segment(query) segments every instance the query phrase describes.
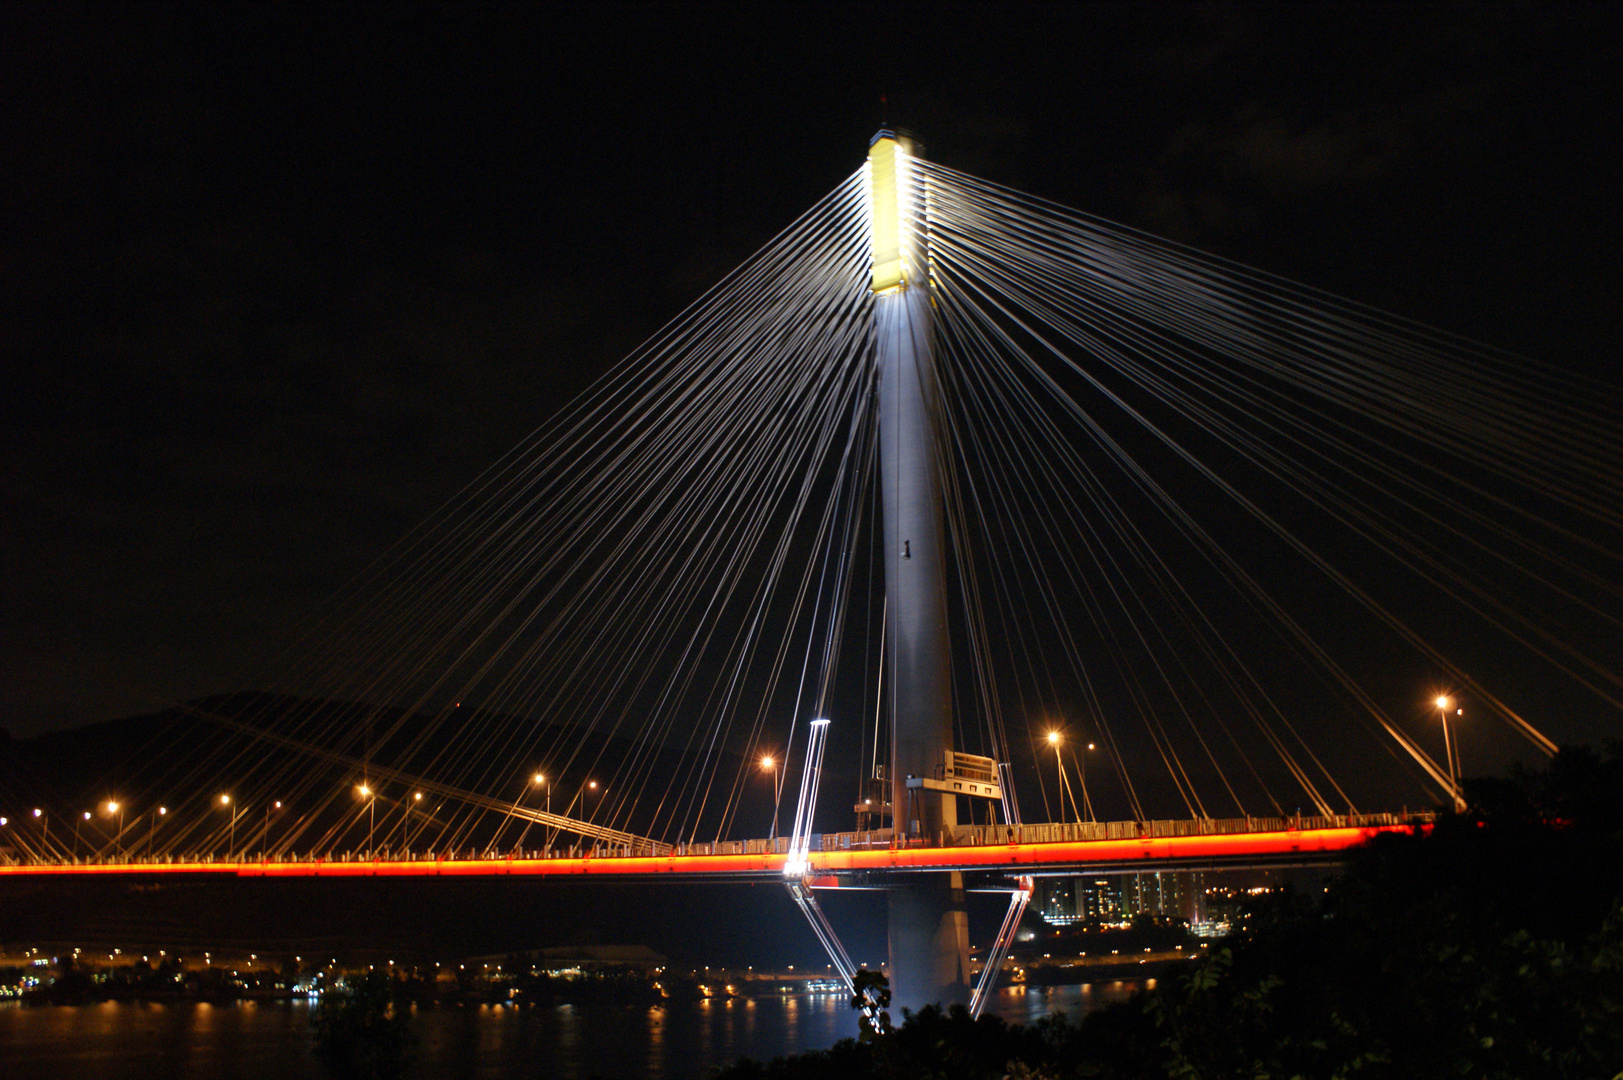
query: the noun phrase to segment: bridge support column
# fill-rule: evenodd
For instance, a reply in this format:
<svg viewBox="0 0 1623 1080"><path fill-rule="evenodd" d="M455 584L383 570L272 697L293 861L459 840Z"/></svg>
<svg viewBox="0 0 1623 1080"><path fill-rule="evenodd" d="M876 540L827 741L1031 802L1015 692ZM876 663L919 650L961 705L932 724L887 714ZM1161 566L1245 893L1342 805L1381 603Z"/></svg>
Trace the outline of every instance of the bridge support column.
<svg viewBox="0 0 1623 1080"><path fill-rule="evenodd" d="M934 363L933 309L923 222L924 198L910 167L911 145L883 131L870 148L873 240L873 285L879 366L880 458L883 492L889 672L892 712L890 775L895 832L929 843L937 843L956 826L956 801L953 795L907 786L908 776L933 777L952 745L953 717L946 598L944 503L939 446L941 401ZM928 874L890 892L888 929L893 1005L915 1009L932 1002L968 1002L970 990L967 932L961 874Z"/></svg>
<svg viewBox="0 0 1623 1080"><path fill-rule="evenodd" d="M969 1004L971 978L962 874L956 872L919 875L918 880L889 891L888 943L892 1006L898 1010L904 1007L915 1011L927 1004Z"/></svg>

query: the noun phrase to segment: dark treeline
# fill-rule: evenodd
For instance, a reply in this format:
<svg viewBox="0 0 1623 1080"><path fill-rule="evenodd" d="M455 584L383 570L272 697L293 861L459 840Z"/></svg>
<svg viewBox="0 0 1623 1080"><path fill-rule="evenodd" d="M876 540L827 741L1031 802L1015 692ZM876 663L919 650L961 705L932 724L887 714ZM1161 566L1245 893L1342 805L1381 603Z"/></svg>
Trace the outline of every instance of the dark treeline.
<svg viewBox="0 0 1623 1080"><path fill-rule="evenodd" d="M720 1080L803 1080L877 1078L1264 1078L1611 1078L1623 1072L1623 745L1601 755L1582 748L1563 750L1545 770L1468 783L1470 813L1444 818L1428 836L1386 836L1360 851L1346 873L1318 895L1287 894L1266 899L1243 934L1232 937L1203 962L1124 1003L1091 1013L1075 1023L1060 1015L1026 1027L930 1008L911 1015L890 1036L843 1041L829 1050L763 1063L744 1060L720 1072Z"/></svg>

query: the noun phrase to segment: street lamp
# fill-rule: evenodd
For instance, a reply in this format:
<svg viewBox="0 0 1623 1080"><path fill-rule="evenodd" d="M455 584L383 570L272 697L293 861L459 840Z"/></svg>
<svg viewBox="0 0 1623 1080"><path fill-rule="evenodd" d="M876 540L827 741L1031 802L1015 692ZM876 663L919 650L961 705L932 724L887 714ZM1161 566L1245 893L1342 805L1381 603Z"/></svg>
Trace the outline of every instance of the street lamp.
<svg viewBox="0 0 1623 1080"><path fill-rule="evenodd" d="M550 815L550 785L544 773L537 771L526 784L524 790L515 801L513 809L508 815L509 819L520 806L531 785L543 788L546 814ZM514 853L522 853L524 840L535 823L533 819L526 819L526 823L514 845ZM553 831L549 828L545 830L544 846L550 849ZM502 831L498 829L497 839Z"/></svg>
<svg viewBox="0 0 1623 1080"><path fill-rule="evenodd" d="M1445 757L1448 770L1452 796L1456 813L1463 813L1466 807L1461 791L1459 776L1459 762L1456 739L1451 740L1449 732L1449 710L1455 704L1448 695L1441 695L1435 699L1434 703L1440 712L1445 746ZM1463 708L1455 707L1454 716L1463 716Z"/></svg>
<svg viewBox="0 0 1623 1080"><path fill-rule="evenodd" d="M358 792L361 797L368 800L369 822L367 852L370 859L372 852L374 831L375 827L375 793L364 780L358 787Z"/></svg>
<svg viewBox="0 0 1623 1080"><path fill-rule="evenodd" d="M235 853L234 848L234 835L235 823L238 815L239 807L234 804L229 794L220 794L220 806L231 808L231 816L228 846L228 862L234 860Z"/></svg>
<svg viewBox="0 0 1623 1080"><path fill-rule="evenodd" d="M277 800L272 803L267 803L265 808L264 823L262 834L262 857L268 858L269 841L268 836L269 820L273 810L278 811L282 808L281 800Z"/></svg>
<svg viewBox="0 0 1623 1080"><path fill-rule="evenodd" d="M420 803L423 798L423 793L419 791L414 793L411 801L407 802L405 810L405 820L406 826L405 833L406 853L408 860L410 857L410 846L411 838L409 817L413 803Z"/></svg>
<svg viewBox="0 0 1623 1080"><path fill-rule="evenodd" d="M1049 744L1054 748L1056 756L1057 790L1057 796L1060 807L1059 820L1063 822L1064 810L1063 812L1065 786L1060 747L1062 736L1057 730L1050 730L1046 737ZM1078 820L1080 823L1080 811L1078 811ZM1073 796L1073 808L1075 808L1075 801Z"/></svg>
<svg viewBox="0 0 1623 1080"><path fill-rule="evenodd" d="M1083 798L1083 803L1089 822L1093 822L1095 818L1086 786L1086 753L1095 750L1095 744L1090 742L1085 745L1083 752L1078 754L1079 774Z"/></svg>
<svg viewBox="0 0 1623 1080"><path fill-rule="evenodd" d="M32 816L41 823L42 831L42 853L49 853L48 832L48 819L40 808L34 808L32 811Z"/></svg>
<svg viewBox="0 0 1623 1080"><path fill-rule="evenodd" d="M110 800L107 805L107 810L110 815L116 814L118 818L118 833L115 839L115 847L118 857L122 858L122 838L124 814L122 805L117 800Z"/></svg>
<svg viewBox="0 0 1623 1080"><path fill-rule="evenodd" d="M774 801L772 823L769 839L775 842L784 772L772 755L764 755L760 763L762 769L772 774L774 787Z"/></svg>
<svg viewBox="0 0 1623 1080"><path fill-rule="evenodd" d="M151 858L153 851L153 842L156 823L158 818L166 815L167 811L166 807L160 806L154 810L149 827L148 858Z"/></svg>

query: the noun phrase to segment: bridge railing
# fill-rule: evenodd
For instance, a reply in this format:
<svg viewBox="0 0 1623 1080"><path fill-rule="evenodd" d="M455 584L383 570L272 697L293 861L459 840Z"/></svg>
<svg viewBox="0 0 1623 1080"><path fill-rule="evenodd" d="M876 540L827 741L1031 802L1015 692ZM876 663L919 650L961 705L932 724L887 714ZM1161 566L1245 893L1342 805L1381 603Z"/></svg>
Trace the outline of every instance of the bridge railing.
<svg viewBox="0 0 1623 1080"><path fill-rule="evenodd" d="M1253 833L1334 828L1365 828L1431 822L1435 816L1429 812L1332 815L1297 815L1281 817L1202 818L1135 821L1038 823L1018 825L981 825L959 826L945 836L904 838L894 842L890 830L821 834L821 851L836 851L898 846L992 846L1011 843L1034 844Z"/></svg>
<svg viewBox="0 0 1623 1080"><path fill-rule="evenodd" d="M810 850L827 852L926 846L958 847L1058 843L1345 828L1367 828L1432 822L1436 816L1430 812L1307 816L1178 819L1137 821L1040 823L1017 825L964 825L938 837L893 837L890 829L812 834ZM217 853L93 855L38 860L0 846L0 865L171 865L175 863L286 863L461 860L540 860L588 856L597 858L646 857L653 855L758 855L787 853L788 837L681 843L656 851L640 844L583 844L547 849L365 850L322 853L242 853L233 859Z"/></svg>

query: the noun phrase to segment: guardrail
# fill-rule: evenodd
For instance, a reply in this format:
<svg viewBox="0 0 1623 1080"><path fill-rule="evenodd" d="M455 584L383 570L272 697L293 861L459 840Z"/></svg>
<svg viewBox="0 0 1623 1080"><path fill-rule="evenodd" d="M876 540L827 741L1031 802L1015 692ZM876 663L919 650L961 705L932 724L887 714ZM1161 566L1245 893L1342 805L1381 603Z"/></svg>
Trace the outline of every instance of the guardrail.
<svg viewBox="0 0 1623 1080"><path fill-rule="evenodd" d="M827 852L897 848L987 847L1011 844L1038 844L1282 832L1337 828L1362 828L1433 823L1436 814L1422 812L1310 816L1177 819L1136 821L1043 823L1019 825L966 825L934 837L893 837L891 830L812 834L811 850ZM594 858L645 857L655 853L643 845L600 844L548 849L398 851L386 849L327 853L247 853L234 858L216 854L123 856L100 855L42 860L26 858L0 848L0 865L91 866L288 864L343 862L430 862L464 859L505 860L546 860L589 856ZM672 844L656 853L662 855L732 856L787 854L788 837Z"/></svg>
<svg viewBox="0 0 1623 1080"><path fill-rule="evenodd" d="M1432 823L1436 815L1430 812L1333 815L1296 815L1283 817L1200 818L1134 821L1042 823L1018 825L981 825L959 826L949 833L932 837L907 837L893 844L890 830L821 834L821 851L859 850L880 847L951 847L1054 843L1276 832L1334 828L1359 828Z"/></svg>

